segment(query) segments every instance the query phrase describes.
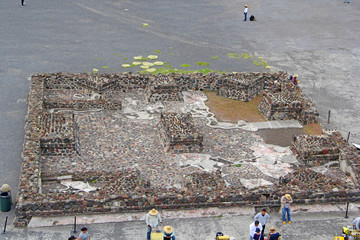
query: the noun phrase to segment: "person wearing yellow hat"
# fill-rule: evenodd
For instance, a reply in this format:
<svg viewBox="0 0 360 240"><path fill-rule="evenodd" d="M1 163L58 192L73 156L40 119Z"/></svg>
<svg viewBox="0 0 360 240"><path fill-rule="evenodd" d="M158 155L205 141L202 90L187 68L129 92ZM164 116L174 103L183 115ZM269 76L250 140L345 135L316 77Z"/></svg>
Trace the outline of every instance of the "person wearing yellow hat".
<svg viewBox="0 0 360 240"><path fill-rule="evenodd" d="M159 222L162 223L162 220L160 215L158 211L154 208L148 212L146 216L146 223L148 227L147 234L147 239L150 240L151 232L153 227L157 227L159 224Z"/></svg>
<svg viewBox="0 0 360 240"><path fill-rule="evenodd" d="M281 197L282 216L283 224L286 224L286 220L285 216L287 213L287 219L289 224L291 224L290 209L290 205L293 201L291 195L289 194L285 194L285 195Z"/></svg>
<svg viewBox="0 0 360 240"><path fill-rule="evenodd" d="M165 226L164 229L164 236L163 240L175 240L175 236L173 230L174 229L170 226Z"/></svg>
<svg viewBox="0 0 360 240"><path fill-rule="evenodd" d="M248 20L247 19L248 7L245 3L244 8L245 6L244 11L244 21Z"/></svg>
<svg viewBox="0 0 360 240"><path fill-rule="evenodd" d="M276 232L275 227L272 226L270 229L269 236L268 235L268 240L278 240L280 238L281 234L278 232Z"/></svg>

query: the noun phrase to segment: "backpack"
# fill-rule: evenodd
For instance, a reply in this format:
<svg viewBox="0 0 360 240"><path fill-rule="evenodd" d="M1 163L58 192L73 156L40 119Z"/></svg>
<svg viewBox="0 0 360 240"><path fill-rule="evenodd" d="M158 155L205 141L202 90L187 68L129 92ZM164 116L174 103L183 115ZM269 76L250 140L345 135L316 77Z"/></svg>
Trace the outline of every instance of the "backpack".
<svg viewBox="0 0 360 240"><path fill-rule="evenodd" d="M251 15L250 17L250 21L255 21L255 19L254 15Z"/></svg>

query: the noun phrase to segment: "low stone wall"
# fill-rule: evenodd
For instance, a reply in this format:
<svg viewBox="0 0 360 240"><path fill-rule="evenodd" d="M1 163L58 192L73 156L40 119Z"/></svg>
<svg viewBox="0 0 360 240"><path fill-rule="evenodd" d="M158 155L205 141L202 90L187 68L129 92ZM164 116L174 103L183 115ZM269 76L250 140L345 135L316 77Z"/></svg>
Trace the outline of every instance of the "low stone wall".
<svg viewBox="0 0 360 240"><path fill-rule="evenodd" d="M292 149L296 155L299 161L307 166L318 166L333 161L339 161L340 151L339 147L336 143L331 137L327 135L315 136L302 135L300 136L295 136L294 139Z"/></svg>
<svg viewBox="0 0 360 240"><path fill-rule="evenodd" d="M40 137L40 143L41 153L45 155L49 155L68 156L74 154L79 143L76 143L75 133L74 130L75 130L74 115L71 113L44 113L36 119L40 122L36 123L43 132Z"/></svg>
<svg viewBox="0 0 360 240"><path fill-rule="evenodd" d="M148 86L146 90L146 97L148 102L150 102L154 103L160 101L183 101L182 92L181 94L180 88L172 77L161 75L159 75L150 81Z"/></svg>
<svg viewBox="0 0 360 240"><path fill-rule="evenodd" d="M159 129L163 140L163 144L165 148L165 151L175 153L200 153L203 149L203 136L196 127L193 119L190 113L185 114L173 113L163 113L160 118Z"/></svg>
<svg viewBox="0 0 360 240"><path fill-rule="evenodd" d="M356 150L356 148L345 141L345 140L339 132L334 130L325 130L324 135L318 136L310 136L306 135L294 137L293 145L290 148L299 161L303 163L307 166L318 166L330 162L334 162L339 163L340 167L342 171L350 176L355 184L359 187L360 181L359 182L360 170L360 157Z"/></svg>
<svg viewBox="0 0 360 240"><path fill-rule="evenodd" d="M219 88L218 94L221 96L226 97L231 99L235 99L247 102L262 92L264 88L266 78L258 75L255 79L253 74L236 74L234 75L228 76L223 79L223 84Z"/></svg>
<svg viewBox="0 0 360 240"><path fill-rule="evenodd" d="M263 96L258 108L264 117L268 120L297 120L305 124L315 122L317 122L319 114L315 108L314 104L308 99L303 95L299 87L294 85L286 78L280 78L272 82L274 83L268 87L264 92L263 90Z"/></svg>
<svg viewBox="0 0 360 240"><path fill-rule="evenodd" d="M296 203L316 203L350 201L360 201L360 192L356 189L350 189L340 183L336 183L337 189L329 187L333 182L324 175L317 176L326 185L319 191L301 184L309 177L309 182L313 181L314 173L303 173L299 175L289 176L284 179L296 179L290 183L286 180L273 185L249 190L242 186L226 186L220 170L213 173L206 173L190 172L185 175L182 188L155 187L151 185L151 181L132 169L126 169L116 172L78 172L71 176L73 181L83 181L88 182L97 189L89 193L68 190L64 191L42 191L42 181L52 181L58 185L61 179L48 179L56 177L47 175L47 179L41 179L41 169L43 151L40 143L41 137L44 133L44 128L36 119L47 114L48 108L61 108L90 109L94 108L107 109L121 109L121 94L139 88L146 89L151 87L150 83L155 77L151 75L126 73L118 74L66 74L62 73L52 74L43 73L34 75L31 80L30 92L28 99L28 113L26 118L23 156L16 209L15 226L21 226L26 225L32 216L47 216L69 214L120 212L135 210L145 210L153 207L162 208L182 208L224 206L233 206L271 204L279 204L280 198L283 194L288 192L292 193ZM171 117L165 121L164 113L160 127L167 144L184 145L186 149L178 150L174 148L175 152L199 152L202 148L201 143L203 138L191 121L191 115L184 115L179 118ZM179 90L204 90L217 91L224 83L226 77L231 78L232 74L211 73L206 75L202 74L169 74L168 78L173 78ZM264 88L269 89L278 79L283 79L286 74L254 73L247 75L251 81L264 81ZM342 159L356 177L359 173L354 163L359 159L351 159L348 151L340 154ZM48 125L50 129L55 125L50 121L40 120ZM56 134L67 136L59 127ZM76 136L70 140L77 142Z"/></svg>

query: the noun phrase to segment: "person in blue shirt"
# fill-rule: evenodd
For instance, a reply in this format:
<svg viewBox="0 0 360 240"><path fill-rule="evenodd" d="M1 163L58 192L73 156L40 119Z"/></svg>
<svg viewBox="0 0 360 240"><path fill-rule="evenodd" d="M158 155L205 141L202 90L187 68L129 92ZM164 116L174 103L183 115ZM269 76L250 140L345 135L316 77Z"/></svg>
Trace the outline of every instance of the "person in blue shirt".
<svg viewBox="0 0 360 240"><path fill-rule="evenodd" d="M271 227L270 229L269 238L267 239L272 240L278 240L280 237L281 236L280 233L275 231L275 227Z"/></svg>
<svg viewBox="0 0 360 240"><path fill-rule="evenodd" d="M170 226L165 226L164 229L164 235L163 239L166 240L175 240L175 236L173 230L174 229Z"/></svg>

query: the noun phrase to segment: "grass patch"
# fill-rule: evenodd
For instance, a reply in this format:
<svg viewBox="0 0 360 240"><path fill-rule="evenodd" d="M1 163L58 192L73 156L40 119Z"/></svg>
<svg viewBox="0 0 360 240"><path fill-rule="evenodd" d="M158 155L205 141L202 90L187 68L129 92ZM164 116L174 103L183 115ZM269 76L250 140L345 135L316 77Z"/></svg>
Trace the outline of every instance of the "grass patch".
<svg viewBox="0 0 360 240"><path fill-rule="evenodd" d="M263 95L259 95L253 99L249 102L244 102L237 100L230 99L223 97L217 95L216 92L205 92L208 98L208 99L205 103L210 109L211 112L214 113L216 118L220 121L236 123L240 120L244 120L250 122L261 122L266 121L265 119L257 108L257 107L260 102Z"/></svg>
<svg viewBox="0 0 360 240"><path fill-rule="evenodd" d="M322 128L320 124L318 123L310 123L303 126L303 127L305 134L310 135L321 135L322 133Z"/></svg>
<svg viewBox="0 0 360 240"><path fill-rule="evenodd" d="M242 167L242 164L237 164L235 165L233 166L235 167Z"/></svg>

